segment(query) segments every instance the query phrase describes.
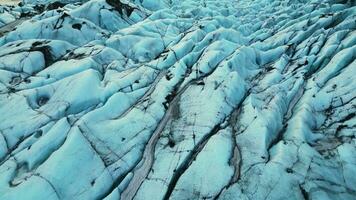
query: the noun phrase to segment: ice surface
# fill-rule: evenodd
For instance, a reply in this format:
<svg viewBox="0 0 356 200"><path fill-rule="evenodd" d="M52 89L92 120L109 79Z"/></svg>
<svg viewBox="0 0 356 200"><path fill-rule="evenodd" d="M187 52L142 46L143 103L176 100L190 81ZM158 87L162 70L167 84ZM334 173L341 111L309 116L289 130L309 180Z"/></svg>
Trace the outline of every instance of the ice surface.
<svg viewBox="0 0 356 200"><path fill-rule="evenodd" d="M353 0L262 0L258 1L198 0L25 0L17 6L0 6L0 199L8 200L29 199L120 199L124 200L189 199L356 199L356 88L356 6Z"/></svg>

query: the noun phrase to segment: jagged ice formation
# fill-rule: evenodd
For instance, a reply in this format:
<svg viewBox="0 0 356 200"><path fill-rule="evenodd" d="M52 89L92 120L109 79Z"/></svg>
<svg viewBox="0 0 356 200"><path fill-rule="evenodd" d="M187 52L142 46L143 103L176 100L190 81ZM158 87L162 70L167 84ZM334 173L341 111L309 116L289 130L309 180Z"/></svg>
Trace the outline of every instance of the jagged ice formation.
<svg viewBox="0 0 356 200"><path fill-rule="evenodd" d="M25 0L18 6L0 6L0 200L103 199L107 200L212 199L226 200L235 199L356 199L356 20L356 3L352 0L194 0L103 0L77 1Z"/></svg>

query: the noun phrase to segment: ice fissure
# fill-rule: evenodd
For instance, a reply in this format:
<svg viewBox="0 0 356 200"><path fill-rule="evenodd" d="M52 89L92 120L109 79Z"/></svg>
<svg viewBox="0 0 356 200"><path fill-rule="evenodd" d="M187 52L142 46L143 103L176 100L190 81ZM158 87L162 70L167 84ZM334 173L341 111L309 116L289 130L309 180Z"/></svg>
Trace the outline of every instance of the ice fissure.
<svg viewBox="0 0 356 200"><path fill-rule="evenodd" d="M0 5L0 199L103 199L108 200L209 199L213 200L248 199L356 199L356 88L356 6L353 0L259 0L195 0L24 0L17 6Z"/></svg>

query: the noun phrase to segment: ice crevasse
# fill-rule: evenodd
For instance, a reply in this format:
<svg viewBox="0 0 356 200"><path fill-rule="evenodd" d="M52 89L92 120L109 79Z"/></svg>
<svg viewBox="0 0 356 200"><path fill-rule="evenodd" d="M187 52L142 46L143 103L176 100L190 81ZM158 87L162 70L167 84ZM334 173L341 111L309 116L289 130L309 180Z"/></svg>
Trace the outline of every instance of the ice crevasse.
<svg viewBox="0 0 356 200"><path fill-rule="evenodd" d="M61 199L150 200L170 199L179 200L203 199L220 200L279 199L356 200L356 2L351 0L135 0L23 0L18 6L0 5L0 200L57 200Z"/></svg>

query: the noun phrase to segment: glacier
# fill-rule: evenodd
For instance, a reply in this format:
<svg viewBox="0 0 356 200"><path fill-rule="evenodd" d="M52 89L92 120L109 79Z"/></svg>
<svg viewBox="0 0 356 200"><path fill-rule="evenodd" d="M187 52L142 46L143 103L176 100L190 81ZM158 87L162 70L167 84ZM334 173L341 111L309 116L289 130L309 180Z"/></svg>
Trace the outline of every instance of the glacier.
<svg viewBox="0 0 356 200"><path fill-rule="evenodd" d="M17 5L0 5L0 200L57 200L62 199L147 200L171 199L180 200L206 199L217 200L281 199L350 200L356 199L356 51L356 2L352 0L23 0Z"/></svg>

